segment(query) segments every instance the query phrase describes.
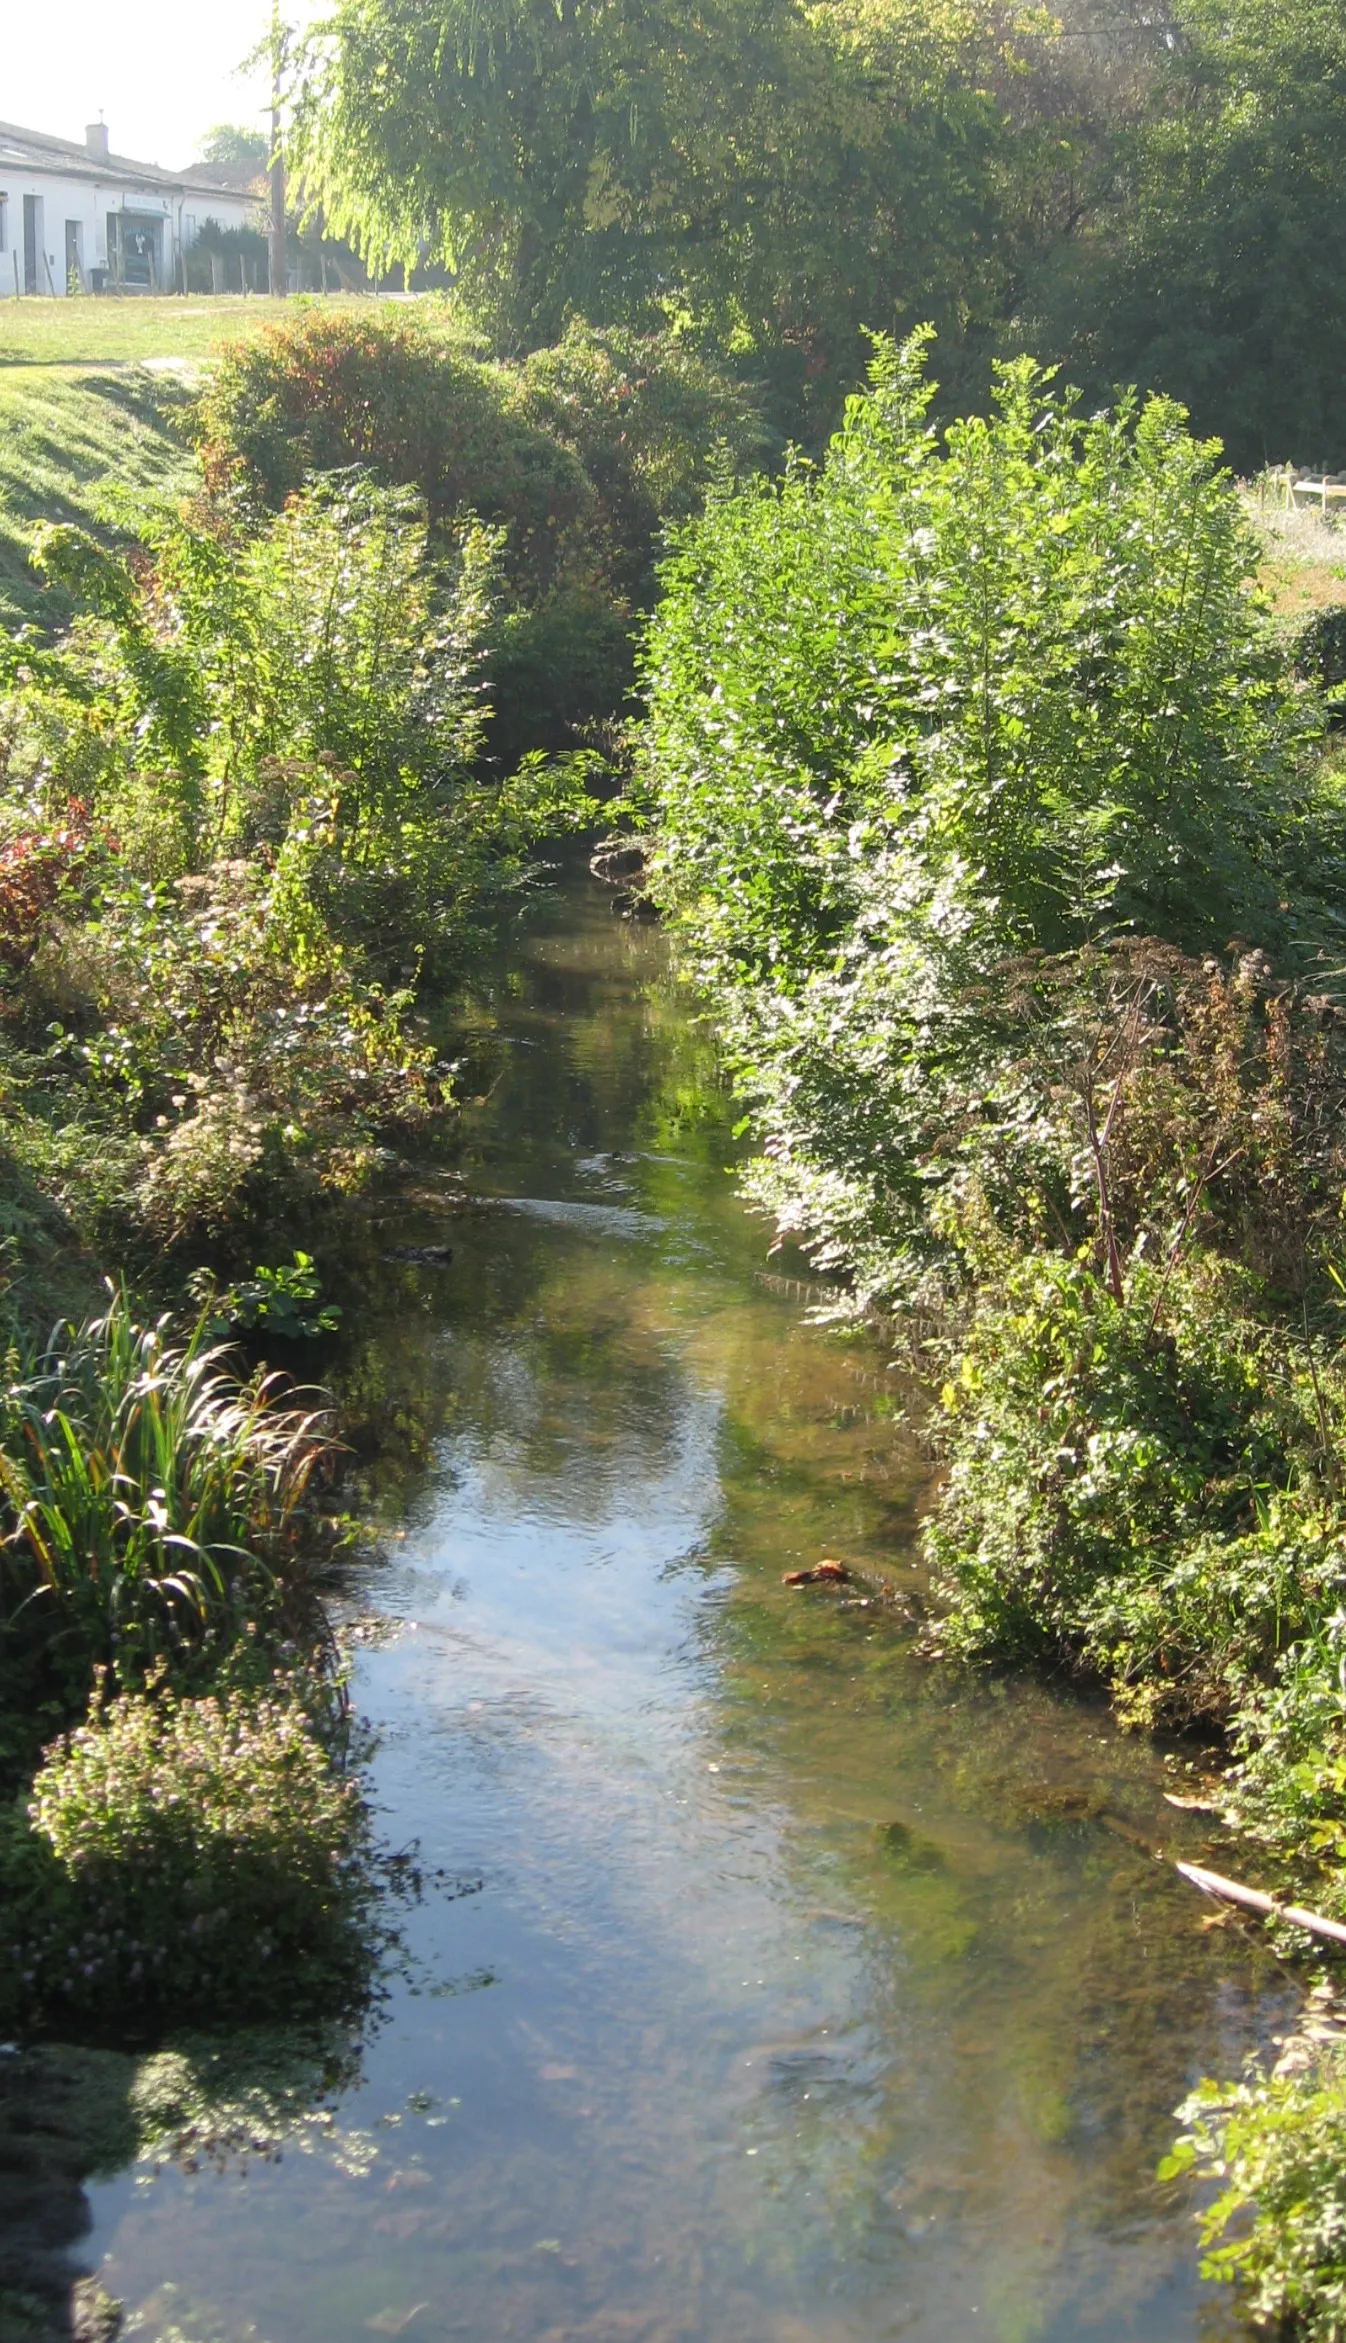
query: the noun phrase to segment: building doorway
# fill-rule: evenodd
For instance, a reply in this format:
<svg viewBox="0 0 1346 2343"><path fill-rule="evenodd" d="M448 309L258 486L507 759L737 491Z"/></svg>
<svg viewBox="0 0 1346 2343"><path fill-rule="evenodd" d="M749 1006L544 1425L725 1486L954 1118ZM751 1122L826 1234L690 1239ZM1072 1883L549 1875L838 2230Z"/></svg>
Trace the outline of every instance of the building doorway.
<svg viewBox="0 0 1346 2343"><path fill-rule="evenodd" d="M107 221L109 270L113 284L156 293L163 287L163 219L152 216L123 212L109 213Z"/></svg>
<svg viewBox="0 0 1346 2343"><path fill-rule="evenodd" d="M87 280L85 276L83 249L83 223L77 220L66 220L65 225L65 289L67 293L79 293L87 290Z"/></svg>
<svg viewBox="0 0 1346 2343"><path fill-rule="evenodd" d="M23 264L25 293L36 296L41 291L40 272L43 256L43 199L39 196L26 194L23 199Z"/></svg>

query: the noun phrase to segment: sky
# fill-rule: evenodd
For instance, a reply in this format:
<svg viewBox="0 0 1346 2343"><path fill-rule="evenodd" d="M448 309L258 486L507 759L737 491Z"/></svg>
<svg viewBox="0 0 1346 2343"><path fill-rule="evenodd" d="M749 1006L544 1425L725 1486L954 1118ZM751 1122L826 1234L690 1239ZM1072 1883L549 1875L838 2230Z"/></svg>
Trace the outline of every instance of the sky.
<svg viewBox="0 0 1346 2343"><path fill-rule="evenodd" d="M32 0L25 8L0 7L7 21L0 49L0 120L61 137L82 140L86 124L105 116L113 152L176 169L194 158L205 130L222 121L260 124L266 100L265 76L241 77L236 69L270 27L271 0L179 0L178 6L137 16L104 0Z"/></svg>

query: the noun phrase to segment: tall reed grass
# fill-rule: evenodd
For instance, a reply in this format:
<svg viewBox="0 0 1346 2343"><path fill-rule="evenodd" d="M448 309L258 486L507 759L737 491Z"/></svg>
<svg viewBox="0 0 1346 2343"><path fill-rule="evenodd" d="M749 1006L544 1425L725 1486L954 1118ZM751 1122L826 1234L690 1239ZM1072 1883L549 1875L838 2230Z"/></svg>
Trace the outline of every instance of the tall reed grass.
<svg viewBox="0 0 1346 2343"><path fill-rule="evenodd" d="M190 1676L193 1655L219 1659L263 1620L284 1632L308 1616L305 1559L323 1530L312 1498L334 1448L325 1407L295 1404L277 1376L239 1377L225 1348L208 1343L202 1327L184 1341L172 1340L168 1322L137 1325L124 1294L112 1293L107 1311L81 1326L57 1327L40 1353L25 1359L11 1351L0 1407L0 1681L41 1689L72 1708L83 1707L95 1667L106 1664L121 1687L135 1687L155 1666Z"/></svg>

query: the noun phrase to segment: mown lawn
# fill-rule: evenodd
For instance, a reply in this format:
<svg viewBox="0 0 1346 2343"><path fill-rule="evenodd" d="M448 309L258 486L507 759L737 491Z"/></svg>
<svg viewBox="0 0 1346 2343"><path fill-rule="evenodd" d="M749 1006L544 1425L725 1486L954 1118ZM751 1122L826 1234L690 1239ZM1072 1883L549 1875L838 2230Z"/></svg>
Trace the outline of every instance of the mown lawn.
<svg viewBox="0 0 1346 2343"><path fill-rule="evenodd" d="M205 358L217 341L253 331L300 306L298 302L224 296L216 298L32 298L0 300L0 371L10 366L130 363L158 357ZM325 301L306 301L303 306L333 309L369 307L370 296L332 297Z"/></svg>

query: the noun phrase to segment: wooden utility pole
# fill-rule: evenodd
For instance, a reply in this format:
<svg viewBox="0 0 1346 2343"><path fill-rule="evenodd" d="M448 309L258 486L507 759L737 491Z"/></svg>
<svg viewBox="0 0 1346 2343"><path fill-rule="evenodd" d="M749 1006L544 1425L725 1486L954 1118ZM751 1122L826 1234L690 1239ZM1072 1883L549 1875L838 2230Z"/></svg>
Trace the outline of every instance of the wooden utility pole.
<svg viewBox="0 0 1346 2343"><path fill-rule="evenodd" d="M286 205L286 177L283 153L281 119L282 77L285 30L280 21L278 0L273 0L271 29L272 89L271 127L272 147L270 174L271 199L270 210L269 261L270 289L274 297L284 297L287 292Z"/></svg>

